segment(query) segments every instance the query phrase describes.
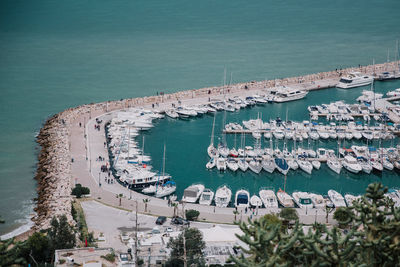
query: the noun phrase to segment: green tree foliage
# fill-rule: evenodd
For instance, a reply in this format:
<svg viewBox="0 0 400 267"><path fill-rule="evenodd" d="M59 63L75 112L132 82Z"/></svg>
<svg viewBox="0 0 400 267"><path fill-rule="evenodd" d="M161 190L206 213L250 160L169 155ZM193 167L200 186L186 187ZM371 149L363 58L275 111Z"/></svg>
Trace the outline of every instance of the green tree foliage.
<svg viewBox="0 0 400 267"><path fill-rule="evenodd" d="M321 224L317 224L305 234L302 226L296 218L295 227L290 230L286 229L282 231L281 227L288 226L272 215L264 216L258 220L248 221L248 223L238 223L245 235L237 237L249 246L241 248L244 254L230 259L238 266L359 266L400 266L400 208L394 206L393 201L385 196L387 189L377 182L369 185L364 196L359 200L353 203L353 207L340 209L335 212L335 219L348 228L344 231L335 226L329 226ZM287 222L295 219L290 215L280 213L281 218Z"/></svg>
<svg viewBox="0 0 400 267"><path fill-rule="evenodd" d="M333 218L339 223L339 224L344 226L349 224L352 220L354 216L354 215L351 209L346 208L342 207L340 207L335 210Z"/></svg>
<svg viewBox="0 0 400 267"><path fill-rule="evenodd" d="M82 185L80 184L76 184L76 186L72 189L72 193L70 194L77 196L75 197L79 198L83 195L87 195L90 194L90 189L87 187L82 187Z"/></svg>
<svg viewBox="0 0 400 267"><path fill-rule="evenodd" d="M198 216L199 218L200 213L199 211L191 209L185 211L185 215L187 220L192 221L197 220Z"/></svg>
<svg viewBox="0 0 400 267"><path fill-rule="evenodd" d="M57 249L65 249L72 248L74 247L76 242L74 229L70 226L65 215L63 215L59 217L53 217L50 229L48 229L48 236L50 244L52 249L56 250Z"/></svg>
<svg viewBox="0 0 400 267"><path fill-rule="evenodd" d="M24 250L23 245L24 244L20 242L14 243L14 239L9 239L4 241L0 241L0 266L6 266L19 265L26 266L28 263L27 259L26 259L21 255Z"/></svg>
<svg viewBox="0 0 400 267"><path fill-rule="evenodd" d="M189 266L205 266L205 262L202 250L206 247L201 233L198 229L194 228L187 228L176 238L171 239L167 245L171 250L171 256L165 266L183 266L184 260L184 243L185 243L187 264ZM185 236L185 242L184 241Z"/></svg>

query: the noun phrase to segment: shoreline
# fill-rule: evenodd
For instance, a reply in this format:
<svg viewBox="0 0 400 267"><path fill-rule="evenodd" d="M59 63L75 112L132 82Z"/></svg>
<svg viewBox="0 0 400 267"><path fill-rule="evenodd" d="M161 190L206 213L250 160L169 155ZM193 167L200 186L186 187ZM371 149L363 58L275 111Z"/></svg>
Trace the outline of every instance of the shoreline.
<svg viewBox="0 0 400 267"><path fill-rule="evenodd" d="M79 121L87 122L93 118L115 110L132 107L149 107L153 104L168 104L179 101L187 102L210 98L230 96L242 92L250 92L254 94L256 90L261 90L281 86L297 87L308 90L315 90L329 88L335 85L340 76L355 71L372 74L374 72L392 71L397 68L400 61L378 64L319 73L287 78L239 83L227 86L218 86L180 91L168 94L160 94L156 96L148 96L87 104L67 109L54 115L47 120L37 136L36 141L41 147L38 157L37 171L34 177L37 182L37 196L34 210L37 214L32 218L33 226L26 233L48 228L51 220L54 215L66 214L69 222L74 224L71 214L72 197L70 193L74 179L71 169L71 150L72 126ZM24 236L22 232L19 236Z"/></svg>

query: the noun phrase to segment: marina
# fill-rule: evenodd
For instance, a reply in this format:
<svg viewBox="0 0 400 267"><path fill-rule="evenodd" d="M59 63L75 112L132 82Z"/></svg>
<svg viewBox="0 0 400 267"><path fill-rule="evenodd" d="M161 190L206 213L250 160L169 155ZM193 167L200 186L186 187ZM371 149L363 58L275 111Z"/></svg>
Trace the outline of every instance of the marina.
<svg viewBox="0 0 400 267"><path fill-rule="evenodd" d="M225 207L231 205L235 207L253 207L260 209L272 207L263 190L250 193L245 188L233 190L228 187L217 187L204 183L204 179L198 179L198 183L181 188L179 178L165 174L165 154L163 158L162 172L153 172L147 176L142 174L153 169L151 157L144 154L146 133L159 127L153 127L166 120L167 124L177 122L186 124L198 117L200 121L206 118L212 119L210 143L205 150L210 159L204 163L209 172L214 173L213 169L219 172L218 176L230 176L239 172L264 177L269 175L273 179L278 175L285 177L285 184L266 186L276 188L269 191L270 199L274 199L275 191L281 207L294 206L301 208L316 208L324 205L335 205L336 199L318 201L326 192L305 191L291 196L278 188L286 188L287 175L289 187L292 179L301 172L312 178L315 172L325 172L327 168L338 175L350 175L364 173L382 173L383 169L395 172L400 167L398 142L397 137L400 126L383 120L386 116L377 108L382 107L387 108L389 102L382 98L374 100L379 103L372 108L368 104L370 94L363 90L362 95L366 97L361 104L346 104L342 101L308 107L304 112L311 120L298 121L277 119L266 121L261 119L266 114L262 111L269 106L286 102L290 105L305 98L308 94L304 94L299 98L288 101L274 100L276 95L283 94L284 86L277 89L265 89L249 96L235 96L224 99L214 99L199 105L178 103L167 109L158 108L148 109L122 109L110 120L112 124L106 124L109 129L119 123L120 128L116 143L115 136L109 136L108 146L113 145L114 154L110 153L111 165L116 168L120 156L129 164L138 164L140 173L132 180L127 180L124 174L126 168L113 169L118 180L124 187L132 189L144 187L143 192L161 198L180 199L183 189L182 202L197 203L207 206ZM240 123L232 122L227 123L229 116L233 118L243 109L248 111L257 109L257 119L244 120ZM164 184L173 183L174 187L167 193L162 193ZM217 114L222 114L222 128L217 121L217 128L222 131L215 130ZM234 137L234 147L228 145L228 138L231 142ZM121 151L126 152L128 146L128 155L121 156ZM129 153L129 149L134 149L133 158ZM302 92L286 88L290 92ZM222 193L223 188L231 193ZM320 165L326 163L326 168ZM311 195L315 198L313 203Z"/></svg>

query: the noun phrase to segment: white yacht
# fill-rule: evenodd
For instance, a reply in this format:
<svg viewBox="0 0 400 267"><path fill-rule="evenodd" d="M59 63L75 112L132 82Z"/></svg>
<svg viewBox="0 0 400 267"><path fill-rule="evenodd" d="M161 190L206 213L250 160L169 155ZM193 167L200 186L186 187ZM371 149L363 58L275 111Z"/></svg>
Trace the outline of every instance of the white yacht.
<svg viewBox="0 0 400 267"><path fill-rule="evenodd" d="M307 91L303 90L295 89L291 89L287 88L287 89L281 91L275 96L274 101L278 103L286 102L291 101L298 100L304 98L308 93Z"/></svg>
<svg viewBox="0 0 400 267"><path fill-rule="evenodd" d="M250 199L250 204L252 207L261 208L263 204L262 200L257 195L253 195Z"/></svg>
<svg viewBox="0 0 400 267"><path fill-rule="evenodd" d="M385 94L389 97L391 97L400 96L400 88L398 88L392 91L389 91L389 92Z"/></svg>
<svg viewBox="0 0 400 267"><path fill-rule="evenodd" d="M263 189L259 191L259 195L264 204L265 208L278 208L278 203L277 198L273 190L267 190Z"/></svg>
<svg viewBox="0 0 400 267"><path fill-rule="evenodd" d="M356 196L349 194L345 194L345 196L344 197L348 207L349 207L353 206L353 202L358 199L360 198L360 196Z"/></svg>
<svg viewBox="0 0 400 267"><path fill-rule="evenodd" d="M217 157L219 156L219 153L217 148L215 148L213 144L210 144L207 149L207 152L210 158Z"/></svg>
<svg viewBox="0 0 400 267"><path fill-rule="evenodd" d="M216 160L213 156L206 165L207 170L208 169L211 169L215 167L216 165Z"/></svg>
<svg viewBox="0 0 400 267"><path fill-rule="evenodd" d="M289 159L288 158L287 163L290 169L295 170L297 170L299 167L298 163L293 159Z"/></svg>
<svg viewBox="0 0 400 267"><path fill-rule="evenodd" d="M300 168L301 169L305 172L309 174L311 174L313 169L313 166L311 162L307 160L302 159L298 159L300 160L297 160L297 162Z"/></svg>
<svg viewBox="0 0 400 267"><path fill-rule="evenodd" d="M294 203L292 197L288 194L280 189L277 193L277 198L280 203L283 207L294 207Z"/></svg>
<svg viewBox="0 0 400 267"><path fill-rule="evenodd" d="M182 200L183 202L194 203L197 201L204 190L205 189L204 185L200 184L194 184L185 189L183 195Z"/></svg>
<svg viewBox="0 0 400 267"><path fill-rule="evenodd" d="M226 159L221 157L217 158L216 162L216 166L219 171L225 171L227 167L226 166Z"/></svg>
<svg viewBox="0 0 400 267"><path fill-rule="evenodd" d="M227 167L232 171L235 172L237 171L239 167L238 164L235 159L230 158L230 160L229 158L226 163Z"/></svg>
<svg viewBox="0 0 400 267"><path fill-rule="evenodd" d="M158 185L157 190L155 194L155 197L160 198L162 198L166 196L170 195L176 191L176 186L175 182L169 181L168 182L162 185L163 186L159 186Z"/></svg>
<svg viewBox="0 0 400 267"><path fill-rule="evenodd" d="M316 194L310 193L312 194L309 194L310 197L313 204L315 208L325 208L325 201L322 195Z"/></svg>
<svg viewBox="0 0 400 267"><path fill-rule="evenodd" d="M361 166L353 156L348 155L346 156L345 157L343 163L342 163L344 168L345 168L349 171L353 173L358 173L363 170Z"/></svg>
<svg viewBox="0 0 400 267"><path fill-rule="evenodd" d="M245 159L243 158L241 159L239 159L238 164L237 162L239 168L244 172L248 169L249 165Z"/></svg>
<svg viewBox="0 0 400 267"><path fill-rule="evenodd" d="M232 193L230 189L225 185L219 187L216 192L215 195L215 205L218 207L227 207L229 204L231 200Z"/></svg>
<svg viewBox="0 0 400 267"><path fill-rule="evenodd" d="M157 186L155 185L151 185L147 187L143 189L142 188L142 193L149 194L154 194L156 192L157 188Z"/></svg>
<svg viewBox="0 0 400 267"><path fill-rule="evenodd" d="M203 189L205 190L201 193L199 201L199 204L204 205L211 205L212 202L214 197L214 192L212 190L208 189Z"/></svg>
<svg viewBox="0 0 400 267"><path fill-rule="evenodd" d="M300 208L313 208L313 204L312 201L311 196L309 193L305 192L295 192L291 194L295 202L299 207Z"/></svg>
<svg viewBox="0 0 400 267"><path fill-rule="evenodd" d="M342 165L339 160L335 157L329 157L327 160L327 165L330 169L338 174L340 174L342 167Z"/></svg>
<svg viewBox="0 0 400 267"><path fill-rule="evenodd" d="M346 204L344 199L342 195L336 191L334 190L329 190L328 193L328 195L331 201L332 201L336 208L341 207L346 207Z"/></svg>
<svg viewBox="0 0 400 267"><path fill-rule="evenodd" d="M251 160L248 164L249 167L251 171L252 171L257 174L259 174L261 171L263 167L262 166L261 162L257 160L253 159L254 160Z"/></svg>
<svg viewBox="0 0 400 267"><path fill-rule="evenodd" d="M174 119L179 118L179 115L175 110L171 109L170 110L166 110L165 113L167 116Z"/></svg>
<svg viewBox="0 0 400 267"><path fill-rule="evenodd" d="M321 166L321 162L316 160L314 160L311 162L314 169L319 170Z"/></svg>
<svg viewBox="0 0 400 267"><path fill-rule="evenodd" d="M273 173L273 170L274 172L276 166L275 163L273 159L269 157L270 158L264 158L261 163L262 164L262 168L269 173Z"/></svg>
<svg viewBox="0 0 400 267"><path fill-rule="evenodd" d="M237 191L235 195L235 207L249 207L249 204L250 196L248 191L243 189L241 189Z"/></svg>
<svg viewBox="0 0 400 267"><path fill-rule="evenodd" d="M373 77L368 75L364 75L359 72L354 72L350 73L346 76L341 78L339 82L336 86L338 88L347 89L362 86L368 85L372 83L374 78Z"/></svg>

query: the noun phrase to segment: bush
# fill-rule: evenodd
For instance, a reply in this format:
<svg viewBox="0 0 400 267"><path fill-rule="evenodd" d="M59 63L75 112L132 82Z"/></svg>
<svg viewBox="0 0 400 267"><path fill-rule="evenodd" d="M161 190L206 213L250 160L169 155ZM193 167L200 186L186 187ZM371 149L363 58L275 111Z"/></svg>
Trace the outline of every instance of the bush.
<svg viewBox="0 0 400 267"><path fill-rule="evenodd" d="M82 187L82 185L80 184L76 184L75 188L72 189L72 193L70 194L77 196L75 197L79 198L83 195L86 195L90 194L90 189L86 187Z"/></svg>
<svg viewBox="0 0 400 267"><path fill-rule="evenodd" d="M186 215L186 219L190 221L192 221L197 220L198 216L199 216L200 212L196 210L190 209L191 210L186 210L185 215Z"/></svg>
<svg viewBox="0 0 400 267"><path fill-rule="evenodd" d="M114 262L115 260L115 254L116 253L112 252L105 255L106 256L101 256L101 258L103 258L108 261L110 262Z"/></svg>

